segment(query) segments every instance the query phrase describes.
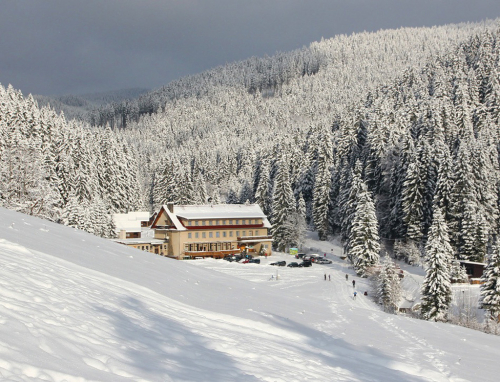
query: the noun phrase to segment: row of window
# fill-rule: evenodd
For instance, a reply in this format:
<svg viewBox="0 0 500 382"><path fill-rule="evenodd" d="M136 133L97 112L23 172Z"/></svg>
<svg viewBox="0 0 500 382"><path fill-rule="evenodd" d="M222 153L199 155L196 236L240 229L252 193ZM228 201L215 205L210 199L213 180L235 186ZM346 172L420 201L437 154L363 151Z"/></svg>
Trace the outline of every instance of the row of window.
<svg viewBox="0 0 500 382"><path fill-rule="evenodd" d="M213 238L214 236L214 232L199 232L194 232L194 238L198 239L199 238L207 238L207 233L208 233L208 238ZM233 231L222 231L222 237L233 237ZM257 230L253 231L251 230L249 231L248 232L248 236L254 236L254 232L255 236L259 236L259 231ZM216 231L218 232L215 232L215 238L220 238L221 236L221 232ZM240 231L235 231L235 237L240 237L240 236ZM189 231L188 236L189 239L193 238L193 233ZM247 236L246 233L248 231L241 231L242 234L241 236Z"/></svg>
<svg viewBox="0 0 500 382"><path fill-rule="evenodd" d="M228 220L200 220L202 221L197 220L193 221L189 220L188 222L188 226L194 226L192 225L198 226L203 225L201 226L210 225L208 226L216 225L214 226L223 225L233 225L233 220L235 225L257 224L261 224L259 219L242 219L240 224L240 219L232 220L234 219L230 219Z"/></svg>
<svg viewBox="0 0 500 382"><path fill-rule="evenodd" d="M184 247L185 251L212 251L231 250L235 250L236 248L235 244L233 243L228 242L224 242L222 243L206 243L200 244L192 243L194 244L187 243Z"/></svg>

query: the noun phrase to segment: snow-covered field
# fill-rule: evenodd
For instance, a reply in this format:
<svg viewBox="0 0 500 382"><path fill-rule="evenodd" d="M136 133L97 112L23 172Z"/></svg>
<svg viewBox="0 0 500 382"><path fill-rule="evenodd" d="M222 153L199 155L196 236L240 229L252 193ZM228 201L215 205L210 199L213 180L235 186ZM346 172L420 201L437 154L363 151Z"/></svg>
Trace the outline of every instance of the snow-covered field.
<svg viewBox="0 0 500 382"><path fill-rule="evenodd" d="M175 261L136 250L72 229L0 208L0 380L12 381L364 381L497 381L500 370L500 338L449 324L433 323L384 313L370 298L361 294L370 287L365 280L356 278L357 299L353 301L352 270L338 256L341 250L332 244L310 240L306 245L328 253L334 264L299 268L273 267L268 264L282 258L290 262L292 257L281 253L263 260L261 264L228 263L222 260Z"/></svg>

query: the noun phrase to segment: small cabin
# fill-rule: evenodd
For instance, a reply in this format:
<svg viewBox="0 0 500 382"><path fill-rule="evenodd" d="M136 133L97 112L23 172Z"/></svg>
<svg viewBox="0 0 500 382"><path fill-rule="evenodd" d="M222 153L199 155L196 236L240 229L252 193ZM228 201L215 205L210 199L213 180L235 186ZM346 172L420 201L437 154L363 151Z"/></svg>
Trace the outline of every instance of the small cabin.
<svg viewBox="0 0 500 382"><path fill-rule="evenodd" d="M475 262L464 260L459 260L460 264L460 265L464 267L469 278L469 281L473 284L479 284L485 268L487 264L479 262Z"/></svg>

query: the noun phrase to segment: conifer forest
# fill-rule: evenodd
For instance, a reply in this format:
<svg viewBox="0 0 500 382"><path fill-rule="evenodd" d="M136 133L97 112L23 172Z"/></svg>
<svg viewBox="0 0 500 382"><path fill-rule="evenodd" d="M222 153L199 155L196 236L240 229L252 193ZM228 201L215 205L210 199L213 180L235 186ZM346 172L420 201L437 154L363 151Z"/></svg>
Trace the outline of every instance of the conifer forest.
<svg viewBox="0 0 500 382"><path fill-rule="evenodd" d="M0 206L72 226L109 238L113 229L110 213L145 209L153 211L163 204L258 203L271 220L277 250L298 245L305 226L318 232L320 239L338 238L360 275L377 262L383 251L407 253L413 248L430 263L449 262L454 258L482 262L493 252L498 257L497 237L500 221L500 24L496 20L481 23L452 25L429 28L407 28L340 36L311 43L308 47L267 57L254 57L185 77L137 97L70 112L61 103L56 111L46 99L40 107L33 95L25 96L11 86L0 86ZM429 318L436 312L429 300Z"/></svg>

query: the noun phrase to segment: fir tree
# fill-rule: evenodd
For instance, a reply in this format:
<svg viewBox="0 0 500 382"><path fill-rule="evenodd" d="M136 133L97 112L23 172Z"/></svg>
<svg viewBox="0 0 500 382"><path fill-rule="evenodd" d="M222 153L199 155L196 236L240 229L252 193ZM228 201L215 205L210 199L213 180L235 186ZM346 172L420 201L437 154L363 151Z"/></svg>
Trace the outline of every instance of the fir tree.
<svg viewBox="0 0 500 382"><path fill-rule="evenodd" d="M400 279L394 263L390 257L386 254L381 264L381 270L377 278L377 295L379 299L379 303L383 305L385 310L392 311L396 311L401 297L401 288Z"/></svg>
<svg viewBox="0 0 500 382"><path fill-rule="evenodd" d="M480 307L488 311L490 318L498 323L500 319L500 246L497 242L493 247L492 253L489 255L486 268L481 278L482 284L481 284Z"/></svg>
<svg viewBox="0 0 500 382"><path fill-rule="evenodd" d="M285 156L283 156L279 163L278 173L276 178L273 192L272 221L273 226L272 231L274 242L274 244L278 250L283 251L295 240L294 235L293 228L290 224L290 217L296 212L295 201L290 184L288 164Z"/></svg>
<svg viewBox="0 0 500 382"><path fill-rule="evenodd" d="M448 228L442 214L440 209L436 208L434 212L433 222L430 229L428 241L425 250L427 267L426 274L422 288L422 301L421 311L424 318L428 320L441 321L446 321L452 294L450 280L450 267L453 253L448 234Z"/></svg>
<svg viewBox="0 0 500 382"><path fill-rule="evenodd" d="M357 196L357 201L352 223L351 234L349 240L349 249L348 256L354 264L357 274L362 277L365 277L369 268L377 264L379 260L380 245L378 231L378 223L375 211L374 203L368 190L366 184L362 183L360 191Z"/></svg>

